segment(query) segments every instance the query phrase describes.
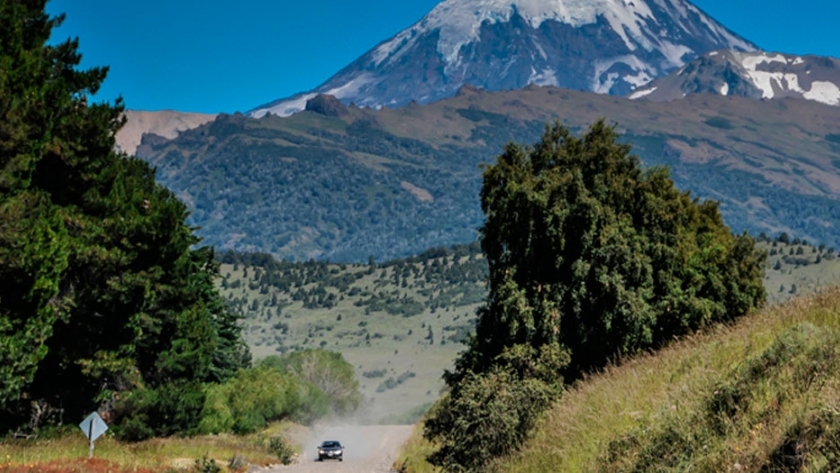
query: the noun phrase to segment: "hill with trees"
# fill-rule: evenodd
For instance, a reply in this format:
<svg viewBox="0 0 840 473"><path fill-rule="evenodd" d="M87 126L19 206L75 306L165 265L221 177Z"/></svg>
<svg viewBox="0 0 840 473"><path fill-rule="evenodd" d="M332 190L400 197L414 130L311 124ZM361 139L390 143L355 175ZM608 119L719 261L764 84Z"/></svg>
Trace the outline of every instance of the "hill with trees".
<svg viewBox="0 0 840 473"><path fill-rule="evenodd" d="M221 250L274 253L279 259L364 262L372 255L378 261L415 255L429 248L474 242L483 219L480 204L481 165L488 162L509 142L533 143L539 139L547 122L558 120L577 134L603 116L616 123L622 142L630 144L645 166L667 165L676 184L699 198L718 200L724 220L737 232L749 230L752 235L785 233L838 247L836 205L840 190L837 168L840 163L836 124L840 119L839 108L803 100L755 101L748 98L692 95L681 101L662 103L633 100L535 85L524 89L492 93L470 88L462 89L458 96L427 105L412 104L398 109L371 110L338 104L340 112L314 103L309 110L286 118L269 116L259 119L228 115L169 140L147 135L137 154L158 168L161 181L187 203L192 213L189 222L201 228L200 235Z"/></svg>

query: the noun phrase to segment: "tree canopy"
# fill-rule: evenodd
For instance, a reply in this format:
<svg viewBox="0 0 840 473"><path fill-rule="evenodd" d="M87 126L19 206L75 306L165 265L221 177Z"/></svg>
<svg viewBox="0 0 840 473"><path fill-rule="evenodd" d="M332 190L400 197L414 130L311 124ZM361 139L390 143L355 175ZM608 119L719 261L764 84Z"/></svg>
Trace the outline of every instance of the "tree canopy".
<svg viewBox="0 0 840 473"><path fill-rule="evenodd" d="M481 230L481 241L490 269L488 301L481 310L471 352L462 362L462 367L482 371L484 362L498 356L505 347L523 343L538 347L556 343L571 351L570 375L574 376L605 364L609 359L657 346L673 338L709 324L739 317L763 303L766 294L762 284L764 254L755 249L754 241L749 235L733 235L722 219L716 201L701 201L676 188L666 168L643 169L628 145L619 143L616 132L601 120L579 138L559 124L549 127L540 142L530 149L510 143L494 165L485 170L481 201L487 219Z"/></svg>
<svg viewBox="0 0 840 473"><path fill-rule="evenodd" d="M162 389L173 384L225 380L250 361L234 316L228 312L212 285L215 272L212 249L196 246L200 242L186 222L187 209L172 193L155 182L155 171L142 161L114 151L114 135L124 122L122 102L88 104L88 97L96 93L108 69L79 70L78 39L50 45L50 33L64 17L50 18L45 11L46 0L0 0L0 411L0 430L20 426L23 422L34 428L53 417L70 422L92 409L115 402L120 392Z"/></svg>
<svg viewBox="0 0 840 473"><path fill-rule="evenodd" d="M489 264L489 291L486 303L479 309L476 332L456 364L456 370L445 375L451 391L426 422L426 434L441 446L431 460L448 469L480 470L482 466L463 446L478 442L476 419L492 424L486 416L497 416L500 424L516 425L525 430L536 414L533 409L546 407L545 391L533 382L551 383L563 378L572 380L617 358L662 345L675 337L714 323L733 319L764 303L765 293L762 283L765 253L757 251L750 235L733 235L722 219L716 202L702 202L677 189L665 168L643 169L628 145L620 143L613 127L600 120L578 138L560 124L547 127L542 139L531 148L509 143L494 165L486 167L480 203L487 218L481 230L481 245ZM480 401L494 402L501 385L521 398L507 411L499 414ZM530 393L539 393L540 403L529 402ZM503 453L517 446L494 447ZM519 444L524 433L509 439Z"/></svg>

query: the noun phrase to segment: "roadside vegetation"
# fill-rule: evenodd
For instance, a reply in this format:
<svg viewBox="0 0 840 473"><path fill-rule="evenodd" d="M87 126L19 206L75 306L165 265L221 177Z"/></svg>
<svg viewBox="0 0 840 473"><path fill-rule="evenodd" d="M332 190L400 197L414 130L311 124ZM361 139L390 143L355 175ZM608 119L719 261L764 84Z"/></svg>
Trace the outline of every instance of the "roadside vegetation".
<svg viewBox="0 0 840 473"><path fill-rule="evenodd" d="M840 372L836 369L840 354L840 288L831 287L755 312L731 324L715 325L660 350L613 364L571 385L540 421L519 452L493 461L484 471L517 472L568 471L572 472L691 471L834 471L840 464L837 453ZM403 472L422 473L442 471L424 460L437 448L423 437L423 427L419 424L396 464Z"/></svg>
<svg viewBox="0 0 840 473"><path fill-rule="evenodd" d="M88 103L106 76L107 68L79 69L78 40L50 43L49 38L64 17L49 18L44 1L0 0L0 302L0 436L0 469L42 469L64 451L61 446L84 438L76 425L91 412L97 412L110 427L102 445L119 445L128 452L145 440L211 434L258 434L281 420L308 423L325 416L353 412L361 399L352 366L338 354L315 349L279 357L273 365L251 366L251 354L241 335L240 317L228 307L215 286L218 268L212 248L204 246L187 223L188 207L155 180L155 171L146 162L115 151L114 133L124 124L122 103ZM259 457L289 457L284 439L270 438Z"/></svg>
<svg viewBox="0 0 840 473"><path fill-rule="evenodd" d="M578 139L559 124L547 129L542 141L529 148L509 144L495 165L486 169L481 205L487 216L480 240L489 264L490 285L486 303L478 310L477 330L446 379L450 391L429 411L423 424L423 441L415 437L407 447L410 456L396 465L405 471L422 471L433 465L443 471L485 471L522 449L552 406L565 406L565 391L617 359L630 359L643 352L665 348L675 339L721 324L731 324L766 304L765 270L768 254L748 235L734 235L725 227L714 202L702 202L676 190L665 169L642 170L627 146L618 144L612 130L599 121ZM775 346L750 365L730 375L741 381L715 389L710 409L732 421L759 380L780 378L773 373L761 373L764 366L796 364L791 358L813 335L811 325L781 335ZM671 466L682 472L686 462L669 463L666 448L674 456L689 455L679 449L696 441L690 432L681 432L682 446L663 428L660 444L647 445L653 426L644 426L624 444L614 443L601 471L649 471ZM802 247L779 256L778 242L767 241L776 259L775 270L782 271L780 261L793 262L789 257L804 254ZM824 248L814 249L814 260L803 258L796 263L806 265L821 261ZM721 417L710 420L723 435L729 428ZM830 335L820 336L817 345L834 346ZM540 471L557 471L557 464L542 463ZM815 371L831 370L829 360ZM787 235L779 236L785 244L792 243ZM685 425L700 425L697 417ZM706 471L719 471L720 463Z"/></svg>

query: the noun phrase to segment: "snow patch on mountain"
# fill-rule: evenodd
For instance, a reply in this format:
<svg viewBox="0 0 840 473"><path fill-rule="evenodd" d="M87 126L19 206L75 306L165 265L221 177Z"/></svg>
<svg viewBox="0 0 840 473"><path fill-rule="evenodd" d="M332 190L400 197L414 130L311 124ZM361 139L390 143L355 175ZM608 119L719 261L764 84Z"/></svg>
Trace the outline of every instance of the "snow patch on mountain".
<svg viewBox="0 0 840 473"><path fill-rule="evenodd" d="M786 65L799 65L804 63L802 57L790 58L780 54L771 55L765 54L756 54L752 55L740 55L742 65L753 82L762 92L762 98L771 99L775 97L778 92L790 91L802 94L805 98L837 106L838 96L834 91L839 90L835 84L828 82L813 82L810 90L806 90L800 85L798 74L793 72L771 72L759 69L760 66L775 63Z"/></svg>
<svg viewBox="0 0 840 473"><path fill-rule="evenodd" d="M804 92L803 96L808 99L813 100L835 106L840 105L840 87L832 82L816 81L812 83L811 90Z"/></svg>
<svg viewBox="0 0 840 473"><path fill-rule="evenodd" d="M726 96L734 95L765 99L800 98L840 107L840 60L826 57L808 56L804 57L774 53L721 51L709 53L695 60L673 73L629 94L627 98L634 99L645 97L649 100L663 101L679 99L690 93L716 93Z"/></svg>
<svg viewBox="0 0 840 473"><path fill-rule="evenodd" d="M556 86L558 83L556 75L556 71L547 67L538 73L532 66L531 70L532 72L529 78L529 83L541 86Z"/></svg>
<svg viewBox="0 0 840 473"><path fill-rule="evenodd" d="M610 59L595 62L595 71L591 88L595 92L604 94L609 93L611 89L620 78L630 83L636 88L644 85L650 82L654 78L648 73L652 70L656 70L653 66L632 55L626 55ZM621 67L628 68L634 72L633 74L625 73L619 73L616 69Z"/></svg>
<svg viewBox="0 0 840 473"><path fill-rule="evenodd" d="M271 105L253 110L249 114L256 118L260 118L270 113L282 116L287 116L305 109L307 101L320 94L318 93L309 93L296 96L279 104ZM342 85L338 87L332 88L322 93L326 95L332 95L339 99L353 96L361 91L361 89L372 82L373 80L369 74L362 74Z"/></svg>
<svg viewBox="0 0 840 473"><path fill-rule="evenodd" d="M632 100L638 99L644 97L653 93L657 90L657 87L654 87L646 89L638 90L632 93L628 98Z"/></svg>

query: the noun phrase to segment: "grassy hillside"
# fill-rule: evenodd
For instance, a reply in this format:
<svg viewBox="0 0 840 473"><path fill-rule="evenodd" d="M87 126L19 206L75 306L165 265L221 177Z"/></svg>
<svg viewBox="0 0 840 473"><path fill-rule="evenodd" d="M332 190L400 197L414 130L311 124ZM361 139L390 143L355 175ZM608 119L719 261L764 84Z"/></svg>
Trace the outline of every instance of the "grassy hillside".
<svg viewBox="0 0 840 473"><path fill-rule="evenodd" d="M840 287L828 285L816 292L796 297L753 314L730 326L719 326L675 343L666 349L615 365L574 385L543 420L521 452L494 465L495 470L509 472L539 472L756 471L837 471L840 461L840 355ZM434 448L422 439L419 427L398 463L406 473L435 471L421 459ZM815 274L838 270L835 259L832 263L770 270L767 281L812 281ZM786 253L797 246L777 245Z"/></svg>
<svg viewBox="0 0 840 473"><path fill-rule="evenodd" d="M361 414L363 420L369 422L411 422L439 397L443 370L452 366L455 356L462 348L460 341L473 327L476 309L485 298L486 263L477 244L430 250L416 257L376 264L346 264L277 262L266 255L222 255L220 288L223 295L244 318L244 335L256 359L296 349L318 347L341 352L354 366L368 404ZM765 282L771 301L783 301L833 283L840 275L840 261L831 249L808 246L795 239L789 243L765 242L760 245L770 253Z"/></svg>
<svg viewBox="0 0 840 473"><path fill-rule="evenodd" d="M264 261L250 261L261 266L224 263L221 268L220 290L232 306L244 316L244 335L256 359L296 349L321 347L342 353L354 366L366 403L360 413L361 421L411 423L440 395L442 370L451 366L465 335L472 329L475 310L484 297L486 265L477 245L431 250L417 257L379 264L357 265L314 263L272 263ZM227 254L222 261L232 261L232 256Z"/></svg>
<svg viewBox="0 0 840 473"><path fill-rule="evenodd" d="M669 165L678 186L701 197L719 200L726 222L736 230L750 229L753 234L786 232L831 245L840 245L836 204L840 191L840 153L836 125L840 119L840 109L803 100L759 101L738 98L700 95L669 103L654 103L551 88L530 87L522 90L491 93L470 89L442 102L375 111L350 107L342 117L331 117L308 111L285 118L272 116L257 120L228 115L170 140L148 136L137 152L158 168L159 178L191 206L192 219L208 242L222 249L269 252L284 258L363 262L371 255L380 260L416 254L428 247L473 241L483 218L478 202L482 163L492 162L507 142L535 143L547 122L558 120L577 131L602 117L619 124L618 130L646 165Z"/></svg>

